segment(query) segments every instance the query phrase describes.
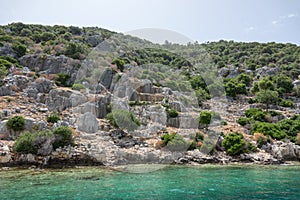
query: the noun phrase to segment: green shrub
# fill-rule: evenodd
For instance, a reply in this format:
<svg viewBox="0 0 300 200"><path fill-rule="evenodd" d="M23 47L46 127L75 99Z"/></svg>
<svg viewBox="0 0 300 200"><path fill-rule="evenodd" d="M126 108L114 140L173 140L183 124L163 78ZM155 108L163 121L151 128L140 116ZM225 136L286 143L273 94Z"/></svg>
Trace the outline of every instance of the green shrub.
<svg viewBox="0 0 300 200"><path fill-rule="evenodd" d="M18 42L14 43L12 47L18 57L23 57L21 56L25 55L26 51L26 46Z"/></svg>
<svg viewBox="0 0 300 200"><path fill-rule="evenodd" d="M111 113L107 114L106 119L109 120L110 124L117 128L126 129L129 131L132 131L137 129L140 124L139 120L129 111L125 110L113 110Z"/></svg>
<svg viewBox="0 0 300 200"><path fill-rule="evenodd" d="M232 132L225 136L225 137L222 143L222 145L225 149L228 154L231 155L237 155L243 152L246 143L242 134L236 132Z"/></svg>
<svg viewBox="0 0 300 200"><path fill-rule="evenodd" d="M53 151L53 147L52 144L54 140L54 136L52 132L48 130L44 130L46 131L41 131L33 133L27 132L24 133L19 135L14 144L13 149L15 152L28 154L29 153L43 155L47 155Z"/></svg>
<svg viewBox="0 0 300 200"><path fill-rule="evenodd" d="M299 119L298 115L295 115L289 119L285 119L278 122L278 125L282 131L283 131L289 136L294 140L296 136L300 131L300 117Z"/></svg>
<svg viewBox="0 0 300 200"><path fill-rule="evenodd" d="M212 112L203 110L203 111L200 112L199 119L199 124L206 125L206 126L211 123L212 116Z"/></svg>
<svg viewBox="0 0 300 200"><path fill-rule="evenodd" d="M169 108L168 110L167 108L167 113L168 117L173 118L177 117L178 116L178 112L174 109Z"/></svg>
<svg viewBox="0 0 300 200"><path fill-rule="evenodd" d="M283 107L292 107L293 109L294 106L293 101L290 100L280 99L279 105Z"/></svg>
<svg viewBox="0 0 300 200"><path fill-rule="evenodd" d="M25 126L25 121L24 117L20 116L15 116L11 118L7 121L6 125L9 130L20 131L24 130Z"/></svg>
<svg viewBox="0 0 300 200"><path fill-rule="evenodd" d="M62 147L70 145L74 144L73 143L72 131L67 127L65 126L60 126L55 129L54 129L53 133L55 137L55 140L53 144L54 149L59 148L57 147Z"/></svg>
<svg viewBox="0 0 300 200"><path fill-rule="evenodd" d="M85 89L85 86L82 84L73 84L72 86L72 90L76 90L80 91L81 89Z"/></svg>
<svg viewBox="0 0 300 200"><path fill-rule="evenodd" d="M162 136L161 137L162 143L162 147L164 147L169 150L172 151L183 151L187 150L190 145L184 140L182 136L176 133L174 134L170 134L166 133Z"/></svg>
<svg viewBox="0 0 300 200"><path fill-rule="evenodd" d="M71 77L67 74L63 73L58 73L57 76L58 76L55 82L58 86L68 87L69 86L68 82L70 78Z"/></svg>
<svg viewBox="0 0 300 200"><path fill-rule="evenodd" d="M115 64L120 71L123 72L125 63L123 59L114 59L111 64Z"/></svg>
<svg viewBox="0 0 300 200"><path fill-rule="evenodd" d="M242 117L238 119L237 122L239 124L242 126L246 126L244 125L248 124L248 119L246 117Z"/></svg>
<svg viewBox="0 0 300 200"><path fill-rule="evenodd" d="M80 56L83 52L84 54L84 47L81 45L73 42L69 42L66 46L65 52L64 53L65 55L75 59L80 59Z"/></svg>
<svg viewBox="0 0 300 200"><path fill-rule="evenodd" d="M6 67L2 65L0 65L0 78L1 78L5 77L8 73L8 71Z"/></svg>
<svg viewBox="0 0 300 200"><path fill-rule="evenodd" d="M53 113L48 116L47 117L47 122L51 123L55 123L59 121L60 119L60 118L57 113Z"/></svg>
<svg viewBox="0 0 300 200"><path fill-rule="evenodd" d="M251 129L251 133L253 134L257 132L257 133L261 133L265 135L265 136L269 136L274 139L280 140L286 137L287 135L281 129L279 125L271 123L263 122L258 122L254 124Z"/></svg>
<svg viewBox="0 0 300 200"><path fill-rule="evenodd" d="M33 134L29 132L25 132L25 133L19 135L14 144L13 149L15 152L22 153L30 153L35 154L37 153L37 149L34 144L34 136Z"/></svg>
<svg viewBox="0 0 300 200"><path fill-rule="evenodd" d="M262 110L262 109L255 108L251 108L246 110L245 109L245 114L247 118L251 118L255 120L256 121L265 122L266 120L266 115L267 113L263 111Z"/></svg>

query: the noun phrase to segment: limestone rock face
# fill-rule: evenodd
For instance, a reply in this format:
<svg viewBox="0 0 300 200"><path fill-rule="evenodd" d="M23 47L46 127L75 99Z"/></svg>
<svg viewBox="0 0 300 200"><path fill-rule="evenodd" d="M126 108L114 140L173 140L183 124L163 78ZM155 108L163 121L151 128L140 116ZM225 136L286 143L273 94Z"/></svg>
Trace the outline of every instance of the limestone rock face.
<svg viewBox="0 0 300 200"><path fill-rule="evenodd" d="M90 112L88 112L84 114L79 116L79 118L77 120L77 125L79 130L88 133L94 133L98 131L98 122L95 116Z"/></svg>
<svg viewBox="0 0 300 200"><path fill-rule="evenodd" d="M300 146L293 144L295 143L289 142L286 143L282 142L275 142L271 147L270 153L275 157L278 159L283 160L295 160L299 161L300 159Z"/></svg>
<svg viewBox="0 0 300 200"><path fill-rule="evenodd" d="M76 60L73 59L63 55L58 56L39 54L29 54L31 55L26 55L20 58L19 60L21 65L25 66L23 67L27 67L32 71L38 72L41 74L53 74L64 73L69 75L70 77L69 81L67 83L71 85L75 81L78 69L79 69L80 65L80 61Z"/></svg>
<svg viewBox="0 0 300 200"><path fill-rule="evenodd" d="M66 108L70 108L72 106L72 102L70 98L72 91L65 90L59 89L54 89L49 92L49 96L46 98L45 103L49 110L51 111L55 111L60 112L66 109Z"/></svg>

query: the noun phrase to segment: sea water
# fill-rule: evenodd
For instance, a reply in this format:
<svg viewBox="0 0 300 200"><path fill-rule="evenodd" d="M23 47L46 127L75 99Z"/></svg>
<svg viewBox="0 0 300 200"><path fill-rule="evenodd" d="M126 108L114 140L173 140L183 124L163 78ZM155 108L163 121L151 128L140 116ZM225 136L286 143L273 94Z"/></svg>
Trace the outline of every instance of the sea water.
<svg viewBox="0 0 300 200"><path fill-rule="evenodd" d="M170 166L155 168L159 170L140 170L144 167L149 169L149 165L139 166L138 173L129 173L121 168L117 170L97 167L85 167L68 169L24 170L19 169L5 170L0 171L0 199L28 199L32 200L39 199L113 199L231 199L300 199L300 166L263 166L257 165L253 166L241 165L222 166L218 165L182 166Z"/></svg>

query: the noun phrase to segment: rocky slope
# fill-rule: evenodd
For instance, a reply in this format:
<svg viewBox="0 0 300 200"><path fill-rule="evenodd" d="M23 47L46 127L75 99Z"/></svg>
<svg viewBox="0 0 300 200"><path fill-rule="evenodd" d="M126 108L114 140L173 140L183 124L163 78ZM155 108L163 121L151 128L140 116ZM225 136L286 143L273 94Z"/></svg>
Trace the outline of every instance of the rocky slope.
<svg viewBox="0 0 300 200"><path fill-rule="evenodd" d="M256 44L258 49L268 53L267 58L274 54L274 58L271 62L281 66L267 66L271 64L259 57L251 57L252 49L223 41L217 44L205 45L208 51L198 57L193 57L188 61L184 59L186 54L193 55L204 51L202 46L190 44L186 46L171 45L170 49L176 49L177 54L146 49L139 51L128 48L132 46L158 47L149 42L117 34L113 40L102 42L112 34L101 29L86 28L82 30L75 27L44 27L41 33L30 36L22 35L26 26L16 30L21 24L1 27L1 37L0 54L2 60L11 61L0 81L0 166L36 165L42 167L74 165L102 165L109 166L142 163L168 163L189 164L216 163L223 164L235 162L266 164L279 164L288 161L300 161L300 146L287 140L281 141L272 139L254 152L244 152L240 155L230 156L221 145L225 135L232 132L242 133L246 142L256 146L259 142L251 132L251 127L238 125L237 120L244 116L244 111L253 107L261 107L259 103L248 104L249 99L254 97L249 94L250 86L261 78L283 73L290 74L293 78L294 89L300 84L297 75L298 60L276 52L268 51L264 45ZM52 130L60 126L66 126L72 128L75 145L66 146L50 151L50 146L44 145L45 154L41 155L18 153L13 150L14 140L26 131L34 132L48 129ZM248 93L238 95L233 98L215 94L224 92L224 87L209 87L209 83L220 78L237 78L240 74L249 74L253 79L247 89ZM161 136L166 133L177 133L190 144L198 133L203 134L205 139L197 144L197 148L191 151L188 146L178 151L171 151L162 144ZM294 107L289 108L271 104L270 109L281 113L281 117L275 116L268 119L271 124L299 113L300 101L294 93L284 95L292 101ZM208 92L211 98L204 98L200 105L186 77L192 78L201 74L208 87L204 87L203 97ZM131 120L116 120L118 128L105 118L109 114L119 110L130 111L139 122L139 126L132 128ZM26 119L24 131L13 131L6 128L7 121L14 116L22 116ZM198 118L201 110L210 110L220 115L206 127L200 126ZM23 41L27 49L22 55L16 49L12 39ZM293 45L282 46L273 43L274 48L287 49L296 54L298 48ZM60 120L55 123L47 122L47 116L55 112L59 114ZM250 58L252 63L257 58L256 67L245 66ZM78 84L83 88L74 90L70 86ZM206 64L210 65L214 62L212 71L206 68ZM296 66L291 70L286 70L290 64ZM34 25L27 25L27 29L35 29ZM127 63L122 63L122 59L129 59ZM199 59L203 65L198 69ZM45 31L50 34L45 39ZM205 61L206 57L211 57L210 61ZM236 59L229 59L230 55ZM228 47L232 47L229 52Z"/></svg>

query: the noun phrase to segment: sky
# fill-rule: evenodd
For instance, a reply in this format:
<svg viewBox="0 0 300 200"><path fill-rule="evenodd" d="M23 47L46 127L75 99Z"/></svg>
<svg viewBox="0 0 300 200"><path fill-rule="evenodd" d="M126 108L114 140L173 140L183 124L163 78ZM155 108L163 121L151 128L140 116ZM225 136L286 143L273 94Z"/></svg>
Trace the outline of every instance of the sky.
<svg viewBox="0 0 300 200"><path fill-rule="evenodd" d="M226 40L245 41L294 43L300 45L300 0L184 0L72 0L2 0L0 10L0 24L4 25L13 22L18 22L51 25L59 24L62 25L89 26L96 26L119 32L128 33L149 39L157 40L156 35L160 35L162 41L167 40L173 42L190 40L200 42L217 41L222 39Z"/></svg>

